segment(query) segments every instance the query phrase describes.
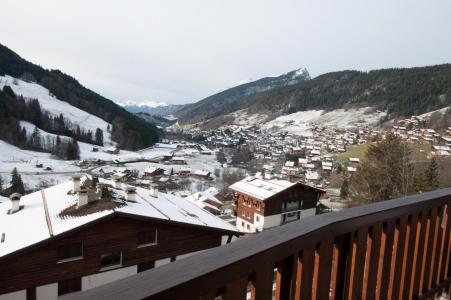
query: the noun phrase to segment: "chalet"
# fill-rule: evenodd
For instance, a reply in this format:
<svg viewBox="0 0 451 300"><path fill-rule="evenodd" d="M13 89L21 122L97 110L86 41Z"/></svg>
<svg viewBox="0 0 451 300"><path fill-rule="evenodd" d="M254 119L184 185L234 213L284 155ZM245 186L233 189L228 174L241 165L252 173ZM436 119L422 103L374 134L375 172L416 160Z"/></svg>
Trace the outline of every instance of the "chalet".
<svg viewBox="0 0 451 300"><path fill-rule="evenodd" d="M120 149L115 147L111 147L107 148L103 151L109 154L113 154L116 155L120 153Z"/></svg>
<svg viewBox="0 0 451 300"><path fill-rule="evenodd" d="M181 176L189 176L191 173L191 169L189 168L181 168L178 173L180 177Z"/></svg>
<svg viewBox="0 0 451 300"><path fill-rule="evenodd" d="M210 179L211 172L207 170L195 170L190 174L194 177L195 177L203 179Z"/></svg>
<svg viewBox="0 0 451 300"><path fill-rule="evenodd" d="M236 198L237 208L236 227L241 231L251 233L260 231L308 216L315 215L318 201L325 191L298 182L294 183L288 181L275 179L267 180L256 178L246 178L230 186L229 189L234 192Z"/></svg>
<svg viewBox="0 0 451 300"><path fill-rule="evenodd" d="M186 164L186 161L184 157L182 157L174 156L173 158L172 156L171 162L174 164Z"/></svg>
<svg viewBox="0 0 451 300"><path fill-rule="evenodd" d="M164 169L156 167L149 167L144 170L143 178L150 178L162 176L164 175L165 171Z"/></svg>
<svg viewBox="0 0 451 300"><path fill-rule="evenodd" d="M22 197L16 193L11 197L11 201L0 203L0 279L0 299L56 299L62 295L78 291L84 291L152 268L157 267L230 241L233 235L240 235L234 227L182 198L152 190L126 186L122 189L116 187L106 180L75 176L72 181L60 184Z"/></svg>
<svg viewBox="0 0 451 300"><path fill-rule="evenodd" d="M197 192L185 198L187 200L195 204L205 210L211 213L216 215L220 213L223 202L216 198L217 190L213 191L214 187L212 190L211 188L203 192Z"/></svg>

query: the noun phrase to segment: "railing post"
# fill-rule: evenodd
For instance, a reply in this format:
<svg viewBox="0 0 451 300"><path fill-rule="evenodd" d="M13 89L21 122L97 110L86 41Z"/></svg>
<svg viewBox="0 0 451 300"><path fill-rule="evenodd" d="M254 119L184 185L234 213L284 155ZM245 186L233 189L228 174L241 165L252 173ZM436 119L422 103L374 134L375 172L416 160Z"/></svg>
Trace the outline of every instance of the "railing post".
<svg viewBox="0 0 451 300"><path fill-rule="evenodd" d="M362 297L363 278L364 272L367 241L368 228L362 227L356 231L353 237L352 242L350 259L350 274L348 282L349 283L348 294L348 299L361 299Z"/></svg>
<svg viewBox="0 0 451 300"><path fill-rule="evenodd" d="M272 300L273 287L274 273L274 268L272 264L267 263L260 267L255 273L255 277L253 281L251 281L251 300Z"/></svg>
<svg viewBox="0 0 451 300"><path fill-rule="evenodd" d="M293 271L294 257L290 256L280 262L276 264L277 269L276 276L276 285L275 300L288 300L290 297L290 292L291 284L293 276Z"/></svg>
<svg viewBox="0 0 451 300"><path fill-rule="evenodd" d="M316 295L314 295L315 299L329 299L331 292L331 280L332 264L334 245L333 237L329 237L321 242L319 249L319 263L317 275L315 279L316 283Z"/></svg>
<svg viewBox="0 0 451 300"><path fill-rule="evenodd" d="M346 281L347 273L347 268L349 256L350 248L350 233L343 235L336 238L334 244L333 264L332 271L332 289L331 300L340 300L345 298Z"/></svg>
<svg viewBox="0 0 451 300"><path fill-rule="evenodd" d="M247 277L242 277L235 280L228 284L227 285L225 289L225 293L224 298L226 300L245 300L246 298L248 282L248 277L246 276Z"/></svg>

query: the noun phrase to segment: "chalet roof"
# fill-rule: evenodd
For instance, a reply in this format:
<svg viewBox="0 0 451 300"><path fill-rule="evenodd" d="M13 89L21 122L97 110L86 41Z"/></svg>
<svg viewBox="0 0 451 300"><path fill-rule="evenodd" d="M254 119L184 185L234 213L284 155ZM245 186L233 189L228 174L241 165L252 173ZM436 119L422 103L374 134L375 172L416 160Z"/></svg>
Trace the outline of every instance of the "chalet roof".
<svg viewBox="0 0 451 300"><path fill-rule="evenodd" d="M233 190L253 197L262 200L269 198L296 184L285 180L278 180L274 179L270 180L266 180L257 178L253 178L249 177L233 184L229 188Z"/></svg>
<svg viewBox="0 0 451 300"><path fill-rule="evenodd" d="M0 245L0 257L10 254L21 249L78 228L89 223L114 214L144 217L189 225L197 226L229 232L237 232L234 227L192 203L180 197L159 192L157 197L151 195L150 190L136 187L136 200L132 202L124 200L125 194L124 190L111 188L112 195L105 207L96 206L95 210L89 206L75 209L79 195L72 193L73 183L69 181L21 197L20 204L24 208L14 214L7 214L11 207L9 200L0 204L0 235L4 234L5 238ZM100 179L100 183L107 185L109 181ZM76 213L67 213L71 210Z"/></svg>

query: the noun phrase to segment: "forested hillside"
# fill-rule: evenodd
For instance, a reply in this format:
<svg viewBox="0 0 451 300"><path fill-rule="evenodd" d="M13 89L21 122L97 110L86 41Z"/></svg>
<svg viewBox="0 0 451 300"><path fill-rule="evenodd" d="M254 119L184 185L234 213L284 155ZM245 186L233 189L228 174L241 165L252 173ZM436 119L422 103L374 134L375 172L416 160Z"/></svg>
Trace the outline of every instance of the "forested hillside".
<svg viewBox="0 0 451 300"><path fill-rule="evenodd" d="M99 117L112 124L111 135L113 140L116 141L121 148L133 150L149 146L158 141L159 135L158 131L154 125L148 123L119 106L112 101L107 99L84 87L75 79L65 74L58 70L47 70L37 65L31 63L23 59L5 46L0 45L0 75L7 75L27 81L35 82L43 86L59 99L68 103L95 116Z"/></svg>
<svg viewBox="0 0 451 300"><path fill-rule="evenodd" d="M208 116L212 116L219 120L210 119L210 123L216 123L221 124L232 118L229 114L236 111L246 109L247 115L258 114L266 114L268 119L285 114L314 109L325 110L335 110L333 109L371 106L387 112L387 118L391 119L395 117L417 115L451 105L451 64L433 66L399 69L384 69L367 72L353 71L345 71L328 73L303 82L250 95L243 99L218 108L211 106L208 112ZM183 118L182 123L197 123L199 118Z"/></svg>
<svg viewBox="0 0 451 300"><path fill-rule="evenodd" d="M207 120L208 119L220 116L231 111L235 106L239 106L243 104L242 101L247 97L254 94L291 85L310 80L309 72L304 68L302 68L274 77L267 77L254 81L236 86L218 93L192 104L187 105L187 106L174 114L178 118L181 123L193 123Z"/></svg>

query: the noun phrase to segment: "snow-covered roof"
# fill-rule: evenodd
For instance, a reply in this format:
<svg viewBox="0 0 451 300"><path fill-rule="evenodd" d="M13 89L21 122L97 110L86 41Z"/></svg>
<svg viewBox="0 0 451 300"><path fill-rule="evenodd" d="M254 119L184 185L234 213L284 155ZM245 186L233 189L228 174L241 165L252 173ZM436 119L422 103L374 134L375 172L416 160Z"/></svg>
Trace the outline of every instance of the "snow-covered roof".
<svg viewBox="0 0 451 300"><path fill-rule="evenodd" d="M67 213L70 209L74 210L78 201L78 195L73 193L73 183L69 181L52 187L23 196L20 201L22 208L17 213L7 214L11 207L10 201L0 202L0 236L4 235L4 240L0 245L0 257L58 235L109 215L117 213L134 215L212 228L232 232L237 232L234 227L192 203L180 197L159 192L156 197L152 196L150 190L136 187L136 202L124 201L125 193L122 189L112 189L111 204L101 209L92 210L88 207L76 209L77 213ZM100 183L109 184L106 180L100 179Z"/></svg>
<svg viewBox="0 0 451 300"><path fill-rule="evenodd" d="M269 180L265 180L257 178L246 178L233 184L229 188L235 191L246 194L261 200L264 200L271 197L296 184L285 180L279 180L273 179Z"/></svg>

